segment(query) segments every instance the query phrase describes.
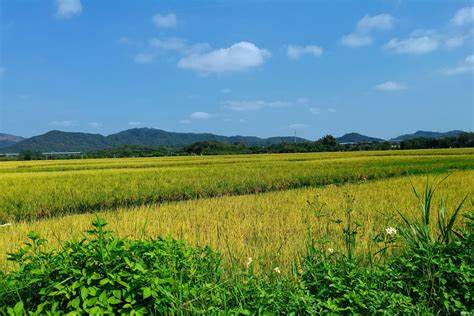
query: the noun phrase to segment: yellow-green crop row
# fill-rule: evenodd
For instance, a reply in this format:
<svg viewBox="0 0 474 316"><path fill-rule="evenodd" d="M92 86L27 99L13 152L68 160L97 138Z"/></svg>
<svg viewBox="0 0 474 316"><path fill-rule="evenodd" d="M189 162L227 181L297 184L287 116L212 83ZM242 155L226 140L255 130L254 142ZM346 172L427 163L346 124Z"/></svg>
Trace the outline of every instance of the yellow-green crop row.
<svg viewBox="0 0 474 316"><path fill-rule="evenodd" d="M220 197L127 208L113 209L94 214L80 214L30 222L20 222L0 228L0 268L9 269L13 266L5 261L5 253L13 250L20 246L27 233L33 229L49 240L47 247L58 247L62 241L82 238L93 220L98 216L108 221L108 228L121 236L136 238L155 237L159 235L169 235L199 245L209 245L223 254L226 264L236 263L243 264L251 256L258 269L271 269L277 266L284 270L289 269L296 258L304 251L309 230L314 238L329 237L326 246L342 252L343 246L341 224L336 224L334 220L343 219L345 207L352 207L354 220L362 225L357 236L357 248L364 252L372 245L371 240L378 233L391 226L397 227L399 219L398 210L409 217L418 214L415 210L418 202L412 192L411 182L420 190L429 176L417 175L352 184L332 185L316 188L306 188L250 195ZM437 189L434 208L442 197L447 197L447 205L449 210L453 209L462 198L469 195L462 212L473 212L474 171L454 171ZM431 181L443 178L446 174L429 175ZM355 200L352 204L347 202L348 198Z"/></svg>
<svg viewBox="0 0 474 316"><path fill-rule="evenodd" d="M474 168L474 149L453 149L451 150L429 150L373 152L293 154L196 157L84 160L47 161L31 162L10 162L0 163L0 224L6 222L57 216L73 213L95 212L104 209L226 195L249 194L311 186L346 183L369 179L376 179L409 174L445 172L451 170L468 170Z"/></svg>

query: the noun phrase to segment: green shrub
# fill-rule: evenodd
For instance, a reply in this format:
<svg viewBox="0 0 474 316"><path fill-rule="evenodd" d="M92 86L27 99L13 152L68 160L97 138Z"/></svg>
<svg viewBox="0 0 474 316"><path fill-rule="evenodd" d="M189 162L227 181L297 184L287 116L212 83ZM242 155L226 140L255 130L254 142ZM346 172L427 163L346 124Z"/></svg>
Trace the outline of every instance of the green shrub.
<svg viewBox="0 0 474 316"><path fill-rule="evenodd" d="M44 240L34 234L30 234L31 243L15 254L10 255L11 259L19 263L20 267L18 271L5 276L0 294L0 306L13 306L20 298L27 310L40 314L46 311L75 311L91 313L103 311L111 311L128 314L147 310L157 313L164 313L170 310L197 311L204 312L208 306L216 305L219 298L212 296L212 289L222 282L220 256L207 248L191 247L182 242L171 239L141 240L137 241L117 238L104 230L104 223L98 220L94 222L94 230L90 231L94 238L72 243L66 243L59 252L46 252L38 250Z"/></svg>

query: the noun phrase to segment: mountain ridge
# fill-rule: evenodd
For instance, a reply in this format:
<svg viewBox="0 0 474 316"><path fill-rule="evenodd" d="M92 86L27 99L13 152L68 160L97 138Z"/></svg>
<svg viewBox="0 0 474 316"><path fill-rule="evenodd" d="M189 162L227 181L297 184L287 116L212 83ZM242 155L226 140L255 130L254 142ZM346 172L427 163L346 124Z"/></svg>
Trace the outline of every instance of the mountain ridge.
<svg viewBox="0 0 474 316"><path fill-rule="evenodd" d="M23 140L24 140L24 138L20 136L13 135L4 133L0 133L0 148L3 148L11 146Z"/></svg>
<svg viewBox="0 0 474 316"><path fill-rule="evenodd" d="M28 138L0 133L0 152L19 152L28 150L32 151L49 152L75 151L86 152L110 149L129 145L151 147L182 147L193 143L205 141L214 141L228 143L240 143L250 146L260 146L264 147L283 143L304 142L310 141L301 137L283 136L264 138L253 136L226 136L209 133L201 133L169 132L161 129L142 127L144 128L134 128L107 135L79 132L66 132L58 130L52 130L40 135ZM460 135L464 131L456 130L446 132L418 131L411 134L403 134L388 141L396 142L422 137L429 138L440 138ZM380 142L387 141L383 139L372 137L353 132L345 134L335 139L342 144Z"/></svg>
<svg viewBox="0 0 474 316"><path fill-rule="evenodd" d="M390 139L390 141L397 142L414 139L417 138L441 138L458 136L461 134L465 133L465 131L459 130L453 130L446 132L439 132L427 131L419 130L415 132L410 134L403 134L397 137Z"/></svg>

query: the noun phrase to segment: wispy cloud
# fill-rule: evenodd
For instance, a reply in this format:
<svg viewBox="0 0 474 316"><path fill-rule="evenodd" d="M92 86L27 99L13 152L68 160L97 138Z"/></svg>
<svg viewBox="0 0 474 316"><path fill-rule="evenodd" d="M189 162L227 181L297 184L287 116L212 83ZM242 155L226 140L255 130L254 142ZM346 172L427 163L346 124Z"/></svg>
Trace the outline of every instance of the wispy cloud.
<svg viewBox="0 0 474 316"><path fill-rule="evenodd" d="M223 94L227 94L231 93L231 89L227 88L222 88L220 92Z"/></svg>
<svg viewBox="0 0 474 316"><path fill-rule="evenodd" d="M1 79L4 75L6 71L6 69L4 67L0 67L0 77Z"/></svg>
<svg viewBox="0 0 474 316"><path fill-rule="evenodd" d="M127 125L134 127L142 125L142 122L138 121L131 121L127 123L129 124Z"/></svg>
<svg viewBox="0 0 474 316"><path fill-rule="evenodd" d="M89 125L94 128L97 128L102 126L102 124L98 122L90 122Z"/></svg>
<svg viewBox="0 0 474 316"><path fill-rule="evenodd" d="M68 127L77 126L77 122L70 120L64 120L60 121L52 121L50 124L57 127Z"/></svg>
<svg viewBox="0 0 474 316"><path fill-rule="evenodd" d="M80 0L56 0L57 8L56 17L65 19L73 17L75 15L79 15L82 11L82 5Z"/></svg>
<svg viewBox="0 0 474 316"><path fill-rule="evenodd" d="M195 120L206 120L212 118L213 116L212 114L205 112L194 112L188 116L190 117L188 118Z"/></svg>
<svg viewBox="0 0 474 316"><path fill-rule="evenodd" d="M255 44L248 42L239 42L227 48L223 48L204 53L194 53L179 60L178 67L196 71L203 73L219 73L240 71L262 65L271 55L268 50L258 48Z"/></svg>
<svg viewBox="0 0 474 316"><path fill-rule="evenodd" d="M412 54L419 55L429 53L434 51L438 49L439 45L439 40L436 36L428 35L421 36L412 36L405 39L401 39L395 38L389 41L384 47L386 49L391 50L397 53L402 54Z"/></svg>
<svg viewBox="0 0 474 316"><path fill-rule="evenodd" d="M210 49L210 46L206 43L188 44L186 40L181 38L173 37L169 37L167 38L153 38L148 41L142 52L138 53L135 57L135 61L138 63L150 63L154 61L159 57L176 55L179 57L188 56L194 54L198 54ZM127 40L131 43L135 43L132 40ZM143 46L141 45L134 45L137 46Z"/></svg>
<svg viewBox="0 0 474 316"><path fill-rule="evenodd" d="M191 122L191 120L187 119L183 119L178 122L181 124L190 124Z"/></svg>
<svg viewBox="0 0 474 316"><path fill-rule="evenodd" d="M474 6L470 6L472 7L465 7L458 10L454 16L451 21L454 24L458 26L462 26L474 22Z"/></svg>
<svg viewBox="0 0 474 316"><path fill-rule="evenodd" d="M362 19L358 21L356 29L358 31L356 32L365 33L371 32L377 30L388 30L392 29L394 24L395 20L390 14L384 14L376 15L375 16L365 15Z"/></svg>
<svg viewBox="0 0 474 316"><path fill-rule="evenodd" d="M173 13L163 15L161 14L155 14L152 19L153 23L159 28L175 28L177 25L177 18L175 14Z"/></svg>
<svg viewBox="0 0 474 316"><path fill-rule="evenodd" d="M150 53L140 53L136 55L134 59L135 62L141 64L146 64L151 63L155 60L156 56L156 54Z"/></svg>
<svg viewBox="0 0 474 316"><path fill-rule="evenodd" d="M287 54L289 58L293 60L297 60L301 58L306 55L309 55L314 57L318 57L322 56L323 52L322 48L316 45L299 46L295 45L289 45L287 49Z"/></svg>
<svg viewBox="0 0 474 316"><path fill-rule="evenodd" d="M444 69L441 71L443 74L452 76L453 75L458 75L468 73L473 73L474 71L474 55L469 55L461 62L456 66L454 67Z"/></svg>
<svg viewBox="0 0 474 316"><path fill-rule="evenodd" d="M300 129L304 129L308 127L308 125L300 123L293 123L288 126L289 129L295 130Z"/></svg>
<svg viewBox="0 0 474 316"><path fill-rule="evenodd" d="M375 86L375 89L381 91L398 91L407 89L407 85L404 84L399 82L392 81L388 81L379 84Z"/></svg>
<svg viewBox="0 0 474 316"><path fill-rule="evenodd" d="M356 30L354 32L344 35L340 40L342 45L353 48L361 47L370 45L373 41L373 33L377 31L383 31L392 29L395 21L395 19L389 14L382 13L384 14L374 15L375 16L366 15L360 20L358 22L356 26Z"/></svg>
<svg viewBox="0 0 474 316"><path fill-rule="evenodd" d="M237 101L233 100L234 101L227 101L223 102L224 107L230 110L238 112L244 112L255 111L260 110L264 108L279 108L291 106L292 102L276 101L252 100L241 100Z"/></svg>
<svg viewBox="0 0 474 316"><path fill-rule="evenodd" d="M351 33L347 35L346 35L341 38L341 43L345 46L353 48L365 46L372 44L373 40L371 36L366 34Z"/></svg>

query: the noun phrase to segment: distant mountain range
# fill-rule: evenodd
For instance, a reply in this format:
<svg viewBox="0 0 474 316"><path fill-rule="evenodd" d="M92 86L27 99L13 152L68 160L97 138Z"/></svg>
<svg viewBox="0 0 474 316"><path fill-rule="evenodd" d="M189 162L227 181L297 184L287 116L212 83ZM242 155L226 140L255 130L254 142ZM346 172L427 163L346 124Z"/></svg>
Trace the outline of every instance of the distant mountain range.
<svg viewBox="0 0 474 316"><path fill-rule="evenodd" d="M207 133L188 133L168 132L163 130L151 128L134 128L106 136L100 134L96 134L76 132L66 132L55 130L36 136L27 139L17 136L0 133L0 152L20 152L26 150L45 152L79 151L84 152L115 148L121 146L130 145L154 147L162 146L171 147L180 147L201 141L216 141L230 143L240 143L250 146L268 146L285 142L287 143L298 142L308 142L309 140L297 137L280 137L262 138L251 136L224 136ZM465 132L457 130L444 133L425 131L418 131L412 134L401 135L389 141L396 142L422 137L429 138L441 138L445 137L456 136ZM356 143L381 142L386 140L367 136L356 133L349 133L337 138L339 143Z"/></svg>
<svg viewBox="0 0 474 316"><path fill-rule="evenodd" d="M206 133L186 133L168 132L163 130L150 128L136 128L105 136L97 134L70 132L66 132L54 130L41 135L28 138L7 147L0 148L1 152L20 152L26 150L45 152L54 151L54 152L77 151L92 151L130 145L156 147L160 146L173 147L180 147L201 141L215 141L231 143L239 142L249 146L267 146L284 142L305 142L308 140L297 137L279 137L263 138L248 136L233 136L229 137Z"/></svg>
<svg viewBox="0 0 474 316"><path fill-rule="evenodd" d="M8 134L0 133L0 148L3 148L8 147L14 145L19 142L23 140L24 140L24 138L19 136L10 135Z"/></svg>
<svg viewBox="0 0 474 316"><path fill-rule="evenodd" d="M440 132L424 131L418 131L414 133L401 135L395 138L393 138L389 141L397 142L418 138L437 138L454 137L464 133L466 132L459 130L451 130L453 131L444 132L444 133Z"/></svg>
<svg viewBox="0 0 474 316"><path fill-rule="evenodd" d="M338 138L336 138L338 142L342 144L351 143L360 143L377 142L381 142L385 141L383 139L371 137L359 134L360 133L356 133L352 132L354 133L348 133Z"/></svg>

